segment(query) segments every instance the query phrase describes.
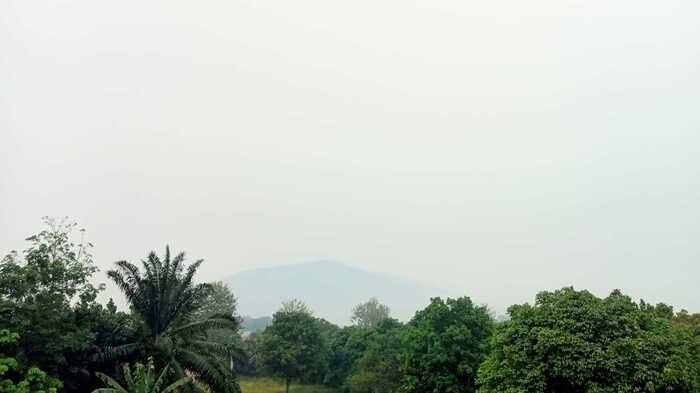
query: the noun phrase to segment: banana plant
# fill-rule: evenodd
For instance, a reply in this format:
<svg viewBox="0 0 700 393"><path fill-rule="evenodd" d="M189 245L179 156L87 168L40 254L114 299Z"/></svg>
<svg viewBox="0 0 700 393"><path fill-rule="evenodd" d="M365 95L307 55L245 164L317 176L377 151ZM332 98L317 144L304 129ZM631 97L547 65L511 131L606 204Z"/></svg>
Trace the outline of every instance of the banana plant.
<svg viewBox="0 0 700 393"><path fill-rule="evenodd" d="M177 380L167 386L163 387L168 378L169 367L167 366L158 374L155 369L153 359L149 359L147 364L136 363L133 373L128 363L123 365L123 375L127 386L123 386L111 377L99 372L95 374L103 381L107 387L94 390L92 393L165 393L178 392L180 388L192 382L191 377L184 377Z"/></svg>

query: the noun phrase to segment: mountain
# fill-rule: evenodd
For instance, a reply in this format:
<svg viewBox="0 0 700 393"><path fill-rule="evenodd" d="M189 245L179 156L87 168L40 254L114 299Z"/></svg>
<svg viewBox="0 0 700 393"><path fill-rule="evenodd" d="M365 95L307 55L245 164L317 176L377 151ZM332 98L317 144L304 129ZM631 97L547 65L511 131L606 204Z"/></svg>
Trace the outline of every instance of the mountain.
<svg viewBox="0 0 700 393"><path fill-rule="evenodd" d="M272 323L272 317L268 316L261 317L257 318L250 317L245 315L242 319L241 326L243 330L252 333L257 333L262 331L268 326Z"/></svg>
<svg viewBox="0 0 700 393"><path fill-rule="evenodd" d="M240 314L260 317L272 315L284 301L296 298L301 300L311 307L315 315L341 325L349 324L352 308L356 305L367 300L371 297L376 297L383 303L390 307L392 317L405 321L411 318L415 312L428 304L431 297L453 295L445 291L427 287L418 283L387 274L371 272L335 262L322 261L309 263L250 270L238 273L224 280L238 298L238 310Z"/></svg>

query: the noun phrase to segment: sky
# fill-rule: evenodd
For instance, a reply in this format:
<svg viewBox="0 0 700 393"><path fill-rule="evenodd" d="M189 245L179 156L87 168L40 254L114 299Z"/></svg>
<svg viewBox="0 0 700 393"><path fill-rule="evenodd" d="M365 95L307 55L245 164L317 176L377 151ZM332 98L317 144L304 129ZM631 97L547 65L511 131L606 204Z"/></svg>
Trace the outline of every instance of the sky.
<svg viewBox="0 0 700 393"><path fill-rule="evenodd" d="M385 272L462 293L497 309L532 300L537 292L571 285L605 295L617 287L633 297L699 311L700 237L700 3L693 0L546 1L368 0L225 0L201 1L3 0L0 11L0 252L24 248L23 238L42 229L41 216L69 216L84 227L102 274L120 259L137 261L153 249L161 252L166 244L204 262L199 278L213 281L245 269L329 259L377 272ZM116 289L108 286L105 296L117 296Z"/></svg>

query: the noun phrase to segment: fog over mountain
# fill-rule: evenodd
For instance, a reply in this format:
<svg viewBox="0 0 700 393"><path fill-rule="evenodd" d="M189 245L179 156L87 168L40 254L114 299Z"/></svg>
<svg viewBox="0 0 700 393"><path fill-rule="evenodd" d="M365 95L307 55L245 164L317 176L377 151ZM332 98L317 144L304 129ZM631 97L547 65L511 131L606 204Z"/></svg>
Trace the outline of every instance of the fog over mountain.
<svg viewBox="0 0 700 393"><path fill-rule="evenodd" d="M501 312L509 305L531 301L539 291L572 285L604 297L618 287L633 297L700 311L697 292L700 269L700 109L699 1L685 0L651 1L397 1L192 1L0 0L0 244L4 251L24 248L23 239L37 231L41 216L69 216L86 229L85 239L95 244L96 282L108 282L105 272L118 260L140 261L151 249L161 253L167 243L193 260L205 258L198 280L214 281L243 270L293 262L337 259L367 270L390 273L469 295ZM108 284L103 297L121 298L118 288ZM280 295L301 297L305 294L286 291Z"/></svg>
<svg viewBox="0 0 700 393"><path fill-rule="evenodd" d="M333 261L318 261L315 262L243 271L224 280L233 290L239 301L239 314L254 317L272 315L280 306L281 302L294 298L302 300L311 307L315 315L339 324L349 324L352 308L356 305L374 296L390 307L392 316L401 320L407 320L418 310L426 306L432 296L456 296L453 293L387 274L371 272Z"/></svg>

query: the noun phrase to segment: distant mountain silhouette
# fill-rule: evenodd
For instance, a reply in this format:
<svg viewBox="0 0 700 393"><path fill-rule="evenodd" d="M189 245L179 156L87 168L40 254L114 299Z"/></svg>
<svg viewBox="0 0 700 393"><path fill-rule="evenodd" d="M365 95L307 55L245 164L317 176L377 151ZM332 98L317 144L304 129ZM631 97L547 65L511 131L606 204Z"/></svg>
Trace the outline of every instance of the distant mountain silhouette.
<svg viewBox="0 0 700 393"><path fill-rule="evenodd" d="M255 317L270 316L279 308L282 302L295 298L300 299L310 306L316 316L341 325L349 324L352 308L374 296L390 307L392 317L405 321L411 318L417 310L424 308L432 297L450 295L444 291L430 288L408 280L381 273L374 273L335 262L325 261L251 270L238 273L224 280L238 298L238 312L242 315L247 315Z"/></svg>
<svg viewBox="0 0 700 393"><path fill-rule="evenodd" d="M260 318L255 318L247 316L243 316L242 319L241 326L243 330L252 333L257 333L263 331L266 327L272 323L272 317L268 316L258 317Z"/></svg>

